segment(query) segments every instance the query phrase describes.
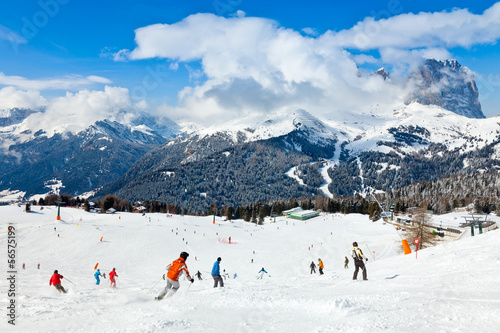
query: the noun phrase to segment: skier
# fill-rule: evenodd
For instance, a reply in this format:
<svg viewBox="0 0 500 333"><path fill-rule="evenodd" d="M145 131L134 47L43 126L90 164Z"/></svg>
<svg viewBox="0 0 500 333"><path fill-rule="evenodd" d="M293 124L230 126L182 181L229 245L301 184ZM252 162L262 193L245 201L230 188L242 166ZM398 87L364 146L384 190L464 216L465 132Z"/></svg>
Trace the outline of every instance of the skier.
<svg viewBox="0 0 500 333"><path fill-rule="evenodd" d="M99 285L100 283L100 278L98 277L102 276L99 269L98 268L94 275L96 280L96 285Z"/></svg>
<svg viewBox="0 0 500 333"><path fill-rule="evenodd" d="M231 244L231 237L229 237L229 244Z"/></svg>
<svg viewBox="0 0 500 333"><path fill-rule="evenodd" d="M315 271L316 266L314 262L312 261L310 266L311 270L311 274L316 273L316 269Z"/></svg>
<svg viewBox="0 0 500 333"><path fill-rule="evenodd" d="M23 269L25 269L25 263L23 263L22 268Z"/></svg>
<svg viewBox="0 0 500 333"><path fill-rule="evenodd" d="M237 273L234 273L234 274L233 278L236 279L237 275Z"/></svg>
<svg viewBox="0 0 500 333"><path fill-rule="evenodd" d="M261 279L263 278L264 273L268 274L267 270L266 272L263 266L262 268L259 272L259 274L260 274L258 278Z"/></svg>
<svg viewBox="0 0 500 333"><path fill-rule="evenodd" d="M225 270L224 268L222 276L224 279L228 279L229 277L229 275Z"/></svg>
<svg viewBox="0 0 500 333"><path fill-rule="evenodd" d="M195 275L197 277L198 277L199 280L203 280L201 276L201 274L199 270Z"/></svg>
<svg viewBox="0 0 500 333"><path fill-rule="evenodd" d="M352 256L353 257L355 264L355 269L353 277L353 280L357 280L357 275L360 268L363 270L363 280L368 280L367 277L367 273L365 265L363 261L364 258L367 262L369 258L365 258L362 252L358 247L357 241L353 243Z"/></svg>
<svg viewBox="0 0 500 333"><path fill-rule="evenodd" d="M166 281L167 279L167 283L165 287L155 299L156 300L160 300L164 298L168 292L168 297L170 297L179 289L180 285L178 280L184 271L187 276L188 280L190 280L193 284L194 280L190 275L185 262L188 258L189 254L185 252L181 252L180 257L165 268L168 270ZM170 289L172 291L169 293Z"/></svg>
<svg viewBox="0 0 500 333"><path fill-rule="evenodd" d="M119 277L118 276L116 272L114 267L113 269L108 275L110 279L110 284L112 287L116 287L116 284L115 277Z"/></svg>
<svg viewBox="0 0 500 333"><path fill-rule="evenodd" d="M55 270L53 275L51 277L49 283L49 285L54 285L55 288L59 291L65 293L67 292L61 284L61 279L63 279L63 276L59 274L58 275L58 270Z"/></svg>
<svg viewBox="0 0 500 333"><path fill-rule="evenodd" d="M319 271L320 275L323 275L323 271L324 265L321 259L319 257L318 261L319 261L318 267L319 265Z"/></svg>
<svg viewBox="0 0 500 333"><path fill-rule="evenodd" d="M344 263L344 268L347 269L348 269L349 260L348 259L346 255Z"/></svg>
<svg viewBox="0 0 500 333"><path fill-rule="evenodd" d="M211 274L214 280L214 288L218 287L219 282L220 283L220 287L224 287L224 283L222 278L220 274L220 267L221 257L218 257L216 262L214 263Z"/></svg>
<svg viewBox="0 0 500 333"><path fill-rule="evenodd" d="M37 268L38 269L40 269L40 263L38 263Z"/></svg>

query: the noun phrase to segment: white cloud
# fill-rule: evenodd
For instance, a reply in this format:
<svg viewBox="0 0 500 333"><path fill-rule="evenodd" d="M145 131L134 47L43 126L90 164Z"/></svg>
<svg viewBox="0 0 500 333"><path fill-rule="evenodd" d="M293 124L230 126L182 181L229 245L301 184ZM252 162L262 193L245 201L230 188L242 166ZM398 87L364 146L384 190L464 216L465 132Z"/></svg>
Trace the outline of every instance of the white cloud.
<svg viewBox="0 0 500 333"><path fill-rule="evenodd" d="M127 124L136 117L139 110L148 106L143 103L135 104L130 96L128 89L124 88L105 86L104 91L90 90L82 90L75 93L68 93L64 96L55 98L48 103L45 112L33 114L25 120L25 126L35 132L40 129L45 130L49 136L56 132L68 132L76 133L86 128L97 121L107 119Z"/></svg>
<svg viewBox="0 0 500 333"><path fill-rule="evenodd" d="M209 14L195 14L173 24L156 24L137 29L135 38L136 46L134 50L122 50L115 54L116 60L134 60L155 58L166 59L175 63L184 62L189 73L192 86L186 87L179 92L179 103L177 107L165 108L169 112L206 123L221 121L243 114L258 112L264 113L274 109L286 107L299 107L319 116L331 117L346 111L352 112L363 111L376 104L379 110L391 110L390 106L402 100L406 93L399 80L426 58L446 59L453 57L447 48L456 46L469 47L474 44L495 43L500 36L500 2L479 15L473 14L465 9L454 9L448 12L403 14L380 20L367 18L357 24L353 28L337 32L329 31L316 37L314 29L308 28L298 31L281 27L275 21L263 18L236 16L227 18ZM362 75L357 65L377 64L391 67L391 80L383 80L380 76ZM364 54L352 55L348 49L367 50L378 50L380 59ZM199 62L201 69L191 66L191 62Z"/></svg>
<svg viewBox="0 0 500 333"><path fill-rule="evenodd" d="M318 36L319 34L319 33L316 29L308 27L304 28L301 31L307 35L312 36Z"/></svg>
<svg viewBox="0 0 500 333"><path fill-rule="evenodd" d="M479 44L494 43L500 38L500 2L491 6L480 15L470 13L467 9L454 9L449 12L422 13L415 14L411 13L398 15L387 19L376 20L372 17L367 17L352 28L338 32L330 32L326 34L332 42L343 48L351 48L363 50L385 48L417 48L440 47L468 47Z"/></svg>
<svg viewBox="0 0 500 333"><path fill-rule="evenodd" d="M21 44L25 44L28 42L25 38L6 27L0 24L0 40L5 40L12 43L16 45Z"/></svg>
<svg viewBox="0 0 500 333"><path fill-rule="evenodd" d="M28 90L28 91L23 90L19 90L13 87L7 87L0 89L0 109L23 108L35 108L47 105L47 100L41 96L39 91Z"/></svg>
<svg viewBox="0 0 500 333"><path fill-rule="evenodd" d="M221 121L237 115L254 112L266 112L273 109L291 106L304 108L312 112L328 114L337 111L364 107L366 103L380 103L389 96L393 99L396 93L380 94L391 86L379 78L359 77L357 66L350 53L338 47L325 37L311 38L291 29L282 28L273 20L251 17L220 17L210 14L195 14L175 24L157 24L137 29L135 38L137 46L134 50L121 52L132 60L151 58L165 58L177 62L200 61L201 70L193 69L189 64L185 64L194 87L187 87L179 92L179 106L174 108L176 113L205 122Z"/></svg>
<svg viewBox="0 0 500 333"><path fill-rule="evenodd" d="M0 73L0 85L13 86L20 89L33 90L47 90L51 89L70 90L76 90L96 84L111 84L110 80L106 78L94 75L85 77L78 75L70 75L58 78L53 78L34 80L19 76L8 76L1 72Z"/></svg>

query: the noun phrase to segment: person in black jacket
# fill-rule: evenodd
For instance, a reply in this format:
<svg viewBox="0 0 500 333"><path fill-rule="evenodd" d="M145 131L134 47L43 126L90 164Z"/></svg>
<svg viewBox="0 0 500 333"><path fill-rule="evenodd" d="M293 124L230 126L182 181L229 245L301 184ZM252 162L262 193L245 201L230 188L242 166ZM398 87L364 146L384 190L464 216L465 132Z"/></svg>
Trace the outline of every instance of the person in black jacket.
<svg viewBox="0 0 500 333"><path fill-rule="evenodd" d="M316 273L316 269L315 271L316 266L314 262L312 261L310 266L311 270L311 274Z"/></svg>

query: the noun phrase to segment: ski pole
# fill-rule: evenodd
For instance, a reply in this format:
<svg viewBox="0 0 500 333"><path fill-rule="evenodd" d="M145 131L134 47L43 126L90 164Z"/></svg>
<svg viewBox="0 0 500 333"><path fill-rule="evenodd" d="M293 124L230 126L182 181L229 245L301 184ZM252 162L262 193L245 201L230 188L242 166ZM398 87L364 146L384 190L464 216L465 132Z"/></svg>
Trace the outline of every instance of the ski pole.
<svg viewBox="0 0 500 333"><path fill-rule="evenodd" d="M159 282L156 282L154 286L147 292L148 295L150 291L164 278L162 277L157 281Z"/></svg>
<svg viewBox="0 0 500 333"><path fill-rule="evenodd" d="M73 282L66 278L66 282L67 281L74 285L75 286L76 286Z"/></svg>

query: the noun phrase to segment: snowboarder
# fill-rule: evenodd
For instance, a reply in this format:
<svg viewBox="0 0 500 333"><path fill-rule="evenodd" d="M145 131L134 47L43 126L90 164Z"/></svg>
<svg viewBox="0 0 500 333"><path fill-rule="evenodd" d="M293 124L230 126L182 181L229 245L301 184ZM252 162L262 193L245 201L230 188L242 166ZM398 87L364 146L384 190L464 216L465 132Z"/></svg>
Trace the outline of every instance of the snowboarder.
<svg viewBox="0 0 500 333"><path fill-rule="evenodd" d="M344 263L344 268L347 269L348 269L349 260L348 259L346 255Z"/></svg>
<svg viewBox="0 0 500 333"><path fill-rule="evenodd" d="M355 264L355 270L353 276L353 280L357 280L357 275L360 268L363 270L363 280L368 280L367 277L367 273L365 265L363 261L364 258L367 262L369 258L365 258L362 252L358 247L357 241L353 243L352 256L353 257Z"/></svg>
<svg viewBox="0 0 500 333"><path fill-rule="evenodd" d="M201 276L202 275L199 270L195 275L199 280L203 280Z"/></svg>
<svg viewBox="0 0 500 333"><path fill-rule="evenodd" d="M168 292L168 297L170 297L179 289L180 285L178 280L184 271L187 276L188 280L190 280L193 284L194 280L190 275L185 262L188 258L189 254L185 252L181 252L180 257L165 268L168 270L166 281L167 279L167 283L165 287L155 299L156 300L160 300L164 298Z"/></svg>
<svg viewBox="0 0 500 333"><path fill-rule="evenodd" d="M108 275L110 279L110 284L112 287L116 287L116 284L115 277L119 277L118 276L116 272L114 267L113 269Z"/></svg>
<svg viewBox="0 0 500 333"><path fill-rule="evenodd" d="M214 288L218 287L219 282L220 283L220 287L224 287L224 283L222 278L220 274L220 267L221 257L218 257L216 262L214 263L211 274L214 280Z"/></svg>
<svg viewBox="0 0 500 333"><path fill-rule="evenodd" d="M262 267L262 268L259 272L260 275L257 277L260 279L262 279L265 272L266 275L267 274L269 273L263 268L265 267Z"/></svg>
<svg viewBox="0 0 500 333"><path fill-rule="evenodd" d="M312 261L310 266L311 270L311 274L316 273L316 269L315 271L316 266L314 262Z"/></svg>
<svg viewBox="0 0 500 333"><path fill-rule="evenodd" d="M59 291L65 293L67 292L61 284L61 279L63 279L63 276L59 274L58 275L58 270L55 270L53 275L51 277L49 283L49 285L54 285L55 288Z"/></svg>
<svg viewBox="0 0 500 333"><path fill-rule="evenodd" d="M99 285L100 283L100 278L98 277L102 276L99 269L98 268L94 275L96 280L96 285Z"/></svg>
<svg viewBox="0 0 500 333"><path fill-rule="evenodd" d="M318 267L319 265L319 271L320 275L321 275L325 274L323 273L324 265L321 259L319 257L318 261L319 261Z"/></svg>

